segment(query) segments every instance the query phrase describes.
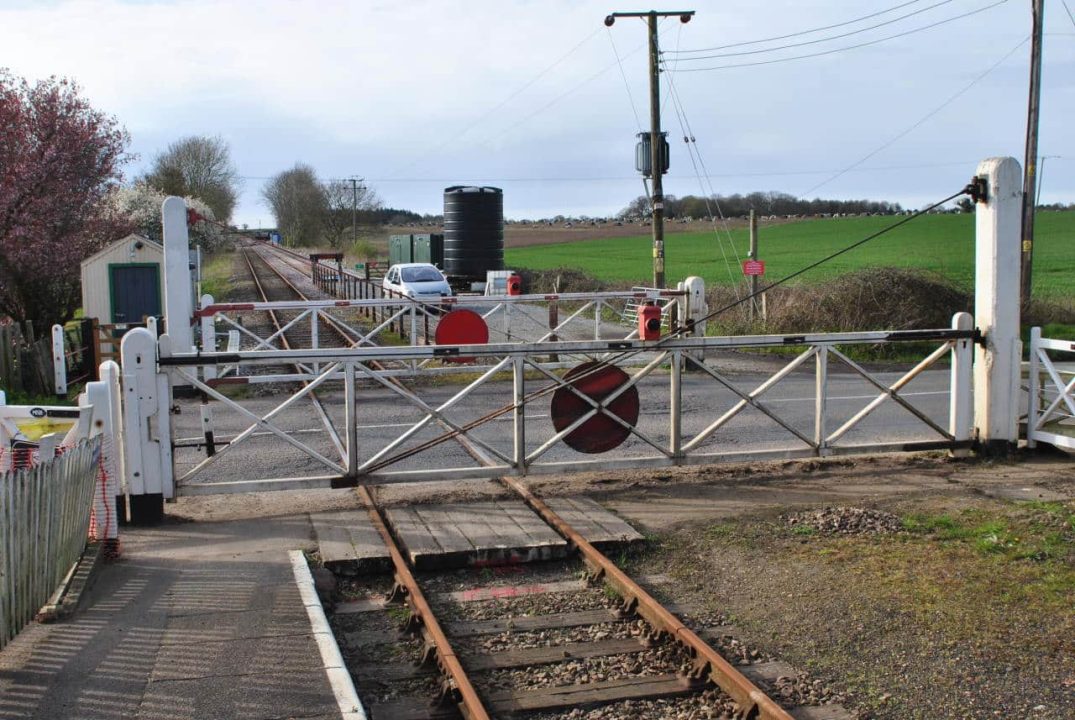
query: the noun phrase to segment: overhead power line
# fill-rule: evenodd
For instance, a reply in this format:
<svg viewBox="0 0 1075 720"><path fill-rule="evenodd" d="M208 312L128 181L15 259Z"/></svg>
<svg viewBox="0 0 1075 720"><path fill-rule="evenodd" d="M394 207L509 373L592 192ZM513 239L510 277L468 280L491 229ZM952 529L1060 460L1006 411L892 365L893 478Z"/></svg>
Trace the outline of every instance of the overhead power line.
<svg viewBox="0 0 1075 720"><path fill-rule="evenodd" d="M924 26L873 40L819 52L780 58L743 63L737 63L698 68L681 68L678 72L700 72L775 64L824 56L874 45L925 31L984 12L1007 2L1007 0L998 0L992 4Z"/></svg>
<svg viewBox="0 0 1075 720"><path fill-rule="evenodd" d="M1068 5L1066 0L1062 0L1062 3L1073 26L1075 26L1075 16L1072 12Z"/></svg>
<svg viewBox="0 0 1075 720"><path fill-rule="evenodd" d="M643 42L617 59L551 99L547 103L516 122L510 125L489 139L488 142L494 142L529 122L594 80L610 71L626 59L633 56L648 46L648 42ZM659 31L662 36L665 31Z"/></svg>
<svg viewBox="0 0 1075 720"><path fill-rule="evenodd" d="M619 67L620 72L637 126L641 133L642 125L630 85L625 72L622 61L617 48L610 28L606 27L606 32L611 46Z"/></svg>
<svg viewBox="0 0 1075 720"><path fill-rule="evenodd" d="M637 175L607 175L605 176L525 176L503 177L472 177L465 181L477 184L485 183L598 182L637 181ZM825 175L842 171L829 168L821 169L803 169L714 173L707 173L707 177L730 179ZM861 167L856 167L842 172L884 172L951 167L967 167L977 163L979 159L967 159L958 161ZM409 177L365 178L365 184L382 183L403 183L460 184L460 177ZM258 181L268 181L274 179L269 176L241 176L241 180ZM349 178L324 178L329 182L343 181L350 182Z"/></svg>
<svg viewBox="0 0 1075 720"><path fill-rule="evenodd" d="M800 197L805 197L820 188L845 174L889 147L925 123L971 89L1025 45L1030 38L1027 36L992 65L935 108L904 130L891 138L849 166L800 194Z"/></svg>
<svg viewBox="0 0 1075 720"><path fill-rule="evenodd" d="M426 159L430 154L438 152L457 140L463 137L485 120L530 88L570 57L591 40L601 31L599 27L576 44L569 50L495 105L491 107L480 115L461 130L424 153L403 170L409 169L418 163Z"/></svg>
<svg viewBox="0 0 1075 720"><path fill-rule="evenodd" d="M911 0L884 10L850 20L834 24L805 30L783 35L710 47L691 50L684 50L679 52L686 53L716 51L731 48L771 42L833 29L850 25L880 16L922 1L923 0Z"/></svg>
<svg viewBox="0 0 1075 720"><path fill-rule="evenodd" d="M880 23L838 34L810 40L782 45L774 47L697 56L689 57L682 57L683 53L701 52L697 50L690 50L680 51L680 56L676 59L689 62L720 58L753 55L780 51L782 50L824 43L864 33L899 22L950 3L955 0L943 0L934 4Z"/></svg>

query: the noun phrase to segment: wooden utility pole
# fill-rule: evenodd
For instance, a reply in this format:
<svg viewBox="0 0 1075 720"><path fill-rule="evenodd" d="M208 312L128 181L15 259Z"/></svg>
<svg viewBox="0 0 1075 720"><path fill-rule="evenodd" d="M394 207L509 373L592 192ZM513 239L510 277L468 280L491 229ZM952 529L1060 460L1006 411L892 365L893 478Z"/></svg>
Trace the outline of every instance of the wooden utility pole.
<svg viewBox="0 0 1075 720"><path fill-rule="evenodd" d="M357 194L358 182L363 179L352 177L350 180L352 187L353 200L352 205L352 244L357 242Z"/></svg>
<svg viewBox="0 0 1075 720"><path fill-rule="evenodd" d="M1031 295L1032 267L1037 171L1037 155L1042 57L1044 0L1032 0L1032 36L1028 109L1024 163L1024 180L1023 189L1021 275L1020 279L1021 301L1024 306L1029 302Z"/></svg>
<svg viewBox="0 0 1075 720"><path fill-rule="evenodd" d="M650 112L650 154L652 183L653 277L653 287L663 288L665 284L664 214L662 175L665 171L663 160L663 137L661 131L660 98L660 83L658 19L662 17L678 16L683 24L689 22L695 11L652 11L646 12L615 12L605 17L605 25L611 27L617 17L628 17L645 18L648 24Z"/></svg>
<svg viewBox="0 0 1075 720"><path fill-rule="evenodd" d="M752 208L749 215L749 258L753 260L758 260L758 233L757 216ZM749 284L751 299L749 307L750 309L750 321L754 321L759 302L757 295L759 283L759 276L755 274L749 275Z"/></svg>

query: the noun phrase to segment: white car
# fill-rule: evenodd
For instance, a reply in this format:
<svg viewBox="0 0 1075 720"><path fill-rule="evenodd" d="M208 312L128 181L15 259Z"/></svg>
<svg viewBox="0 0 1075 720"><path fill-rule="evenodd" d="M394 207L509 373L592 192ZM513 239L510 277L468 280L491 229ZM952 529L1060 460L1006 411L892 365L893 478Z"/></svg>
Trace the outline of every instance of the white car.
<svg viewBox="0 0 1075 720"><path fill-rule="evenodd" d="M396 292L413 299L425 301L438 301L445 297L451 297L452 291L447 280L436 266L426 263L405 263L391 266L385 276L382 285L384 289Z"/></svg>

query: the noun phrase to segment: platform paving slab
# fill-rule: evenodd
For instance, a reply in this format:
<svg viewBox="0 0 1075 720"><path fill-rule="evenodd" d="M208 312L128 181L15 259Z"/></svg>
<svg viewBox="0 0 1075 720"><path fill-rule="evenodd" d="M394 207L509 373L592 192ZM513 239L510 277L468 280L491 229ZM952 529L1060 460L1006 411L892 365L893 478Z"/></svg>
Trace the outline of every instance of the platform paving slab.
<svg viewBox="0 0 1075 720"><path fill-rule="evenodd" d="M388 572L391 568L391 558L380 534L373 526L365 509L312 514L311 519L316 535L320 558L325 567L339 574L379 573Z"/></svg>
<svg viewBox="0 0 1075 720"><path fill-rule="evenodd" d="M312 530L307 515L239 521L178 524L124 532L122 559L102 566L79 611L67 621L49 625L32 624L0 653L0 718L15 719L138 720L313 718L341 718L288 561L288 549L313 549Z"/></svg>
<svg viewBox="0 0 1075 720"><path fill-rule="evenodd" d="M562 558L568 554L567 542L520 501L501 500L491 502L461 503L434 506L416 505L389 508L386 512L388 521L415 568L421 570L472 565L505 564Z"/></svg>

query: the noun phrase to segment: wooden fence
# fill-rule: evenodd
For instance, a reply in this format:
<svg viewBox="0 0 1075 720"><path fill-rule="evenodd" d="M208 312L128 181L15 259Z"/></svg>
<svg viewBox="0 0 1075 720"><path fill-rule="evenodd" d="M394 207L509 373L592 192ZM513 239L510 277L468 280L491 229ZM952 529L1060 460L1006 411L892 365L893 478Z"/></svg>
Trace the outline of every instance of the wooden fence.
<svg viewBox="0 0 1075 720"><path fill-rule="evenodd" d="M49 599L81 554L86 544L101 447L100 438L82 443L49 461L32 468L0 474L0 625L0 648L4 647Z"/></svg>
<svg viewBox="0 0 1075 720"><path fill-rule="evenodd" d="M0 326L0 389L6 390L11 395L22 393L40 396L53 394L55 390L52 363L52 342L47 332L42 338L35 337L32 326L26 334L16 325Z"/></svg>

